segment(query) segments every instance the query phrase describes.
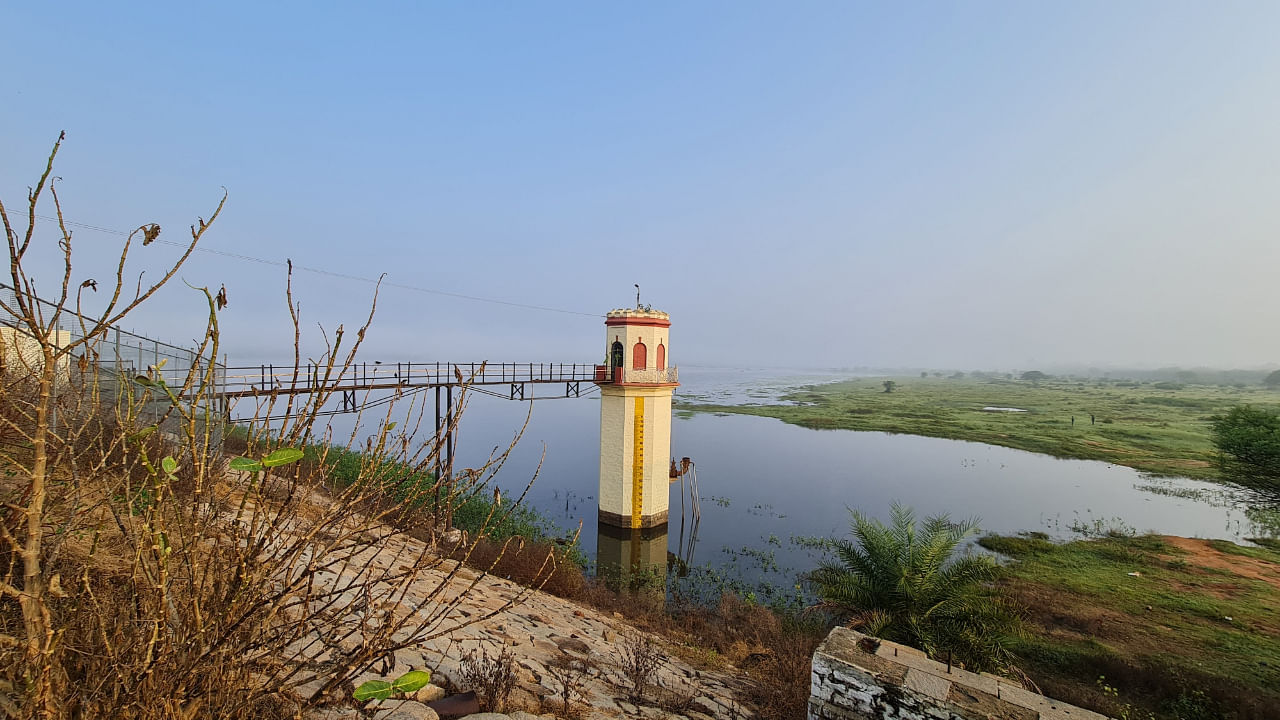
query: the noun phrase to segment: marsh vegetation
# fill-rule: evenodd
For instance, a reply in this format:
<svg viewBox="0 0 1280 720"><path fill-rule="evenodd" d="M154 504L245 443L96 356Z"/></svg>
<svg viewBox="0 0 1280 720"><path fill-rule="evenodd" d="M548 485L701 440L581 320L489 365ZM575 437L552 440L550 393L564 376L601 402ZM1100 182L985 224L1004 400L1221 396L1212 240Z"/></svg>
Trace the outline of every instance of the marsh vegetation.
<svg viewBox="0 0 1280 720"><path fill-rule="evenodd" d="M885 393L883 378L860 378L798 388L781 396L781 402L760 405L680 404L681 409L772 417L807 428L878 431L974 441L1051 455L1056 457L1107 461L1155 474L1211 479L1220 477L1219 457L1211 438L1212 419L1243 403L1270 410L1280 409L1280 393L1266 386L1202 385L1156 382L1043 378L1031 380L926 377L897 379L892 393ZM989 407L1027 410L1019 413L983 411Z"/></svg>

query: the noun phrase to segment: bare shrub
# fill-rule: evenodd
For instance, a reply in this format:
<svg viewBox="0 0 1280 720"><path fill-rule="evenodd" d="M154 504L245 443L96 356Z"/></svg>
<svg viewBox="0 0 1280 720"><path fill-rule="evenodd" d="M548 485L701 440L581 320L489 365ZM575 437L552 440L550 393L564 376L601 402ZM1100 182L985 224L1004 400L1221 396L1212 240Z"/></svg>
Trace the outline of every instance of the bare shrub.
<svg viewBox="0 0 1280 720"><path fill-rule="evenodd" d="M499 653L491 657L487 650L469 651L460 664L459 681L462 688L475 691L483 708L490 712L505 713L509 697L516 684L515 662L514 657L509 648L503 647Z"/></svg>
<svg viewBox="0 0 1280 720"><path fill-rule="evenodd" d="M673 641L672 649L693 664L717 664L726 659L748 674L741 695L750 702L759 718L801 718L805 716L809 696L811 655L829 631L824 619L815 615L785 617L765 607L744 601L730 593L724 593L715 607L667 599L662 594L644 593L638 594L613 592L600 580L586 583L580 600L606 612L616 612L627 618L628 623Z"/></svg>
<svg viewBox="0 0 1280 720"><path fill-rule="evenodd" d="M628 697L637 701L642 700L651 686L656 684L656 672L665 661L665 657L659 647L649 636L637 633L623 636L617 646L617 664L630 685Z"/></svg>
<svg viewBox="0 0 1280 720"><path fill-rule="evenodd" d="M293 333L294 366L259 396L245 400L252 420L240 429L225 428L230 409L219 392L220 298L200 287L193 294L205 318L186 367L125 368L113 359L107 333L175 276L223 209L194 224L177 260L147 274L151 284L125 277L161 234L158 225L144 224L128 236L104 286L72 270L72 238L51 180L60 138L25 207L26 228L18 228L1 202L13 296L0 295L0 336L6 340L0 394L0 716L18 718L204 719L294 717L300 705L333 699L358 675L390 655L500 613L533 591L527 588L489 614L461 618L454 611L483 577L460 576L460 566L403 533L405 525L439 525L463 499L487 492L509 449L464 472L432 473L442 446L434 427L420 436L426 398L360 404L353 433L341 442L316 423L354 363L376 308L376 290L367 320L351 335L341 327L324 336L324 353L304 362L299 317L290 281L284 287ZM62 267L45 304L23 266L43 251ZM55 235L36 233L45 196L52 197ZM458 377L459 392L450 413L454 430L466 405L468 380ZM501 523L517 502L492 504L480 524ZM453 550L458 559L475 564L475 543ZM539 564L527 557L524 564L550 571L557 559L550 551ZM237 458L228 461L218 443L225 432ZM531 570L533 588L547 577Z"/></svg>
<svg viewBox="0 0 1280 720"><path fill-rule="evenodd" d="M807 708L810 692L812 654L817 643L814 638L798 632L779 636L768 652L759 655L759 661L751 664L748 671L753 681L746 688L746 698L757 708L763 717L803 717Z"/></svg>
<svg viewBox="0 0 1280 720"><path fill-rule="evenodd" d="M560 685L555 712L557 717L567 720L573 720L584 714L579 703L584 702L586 698L583 688L588 675L594 664L590 658L578 656L562 651L546 665L549 674Z"/></svg>

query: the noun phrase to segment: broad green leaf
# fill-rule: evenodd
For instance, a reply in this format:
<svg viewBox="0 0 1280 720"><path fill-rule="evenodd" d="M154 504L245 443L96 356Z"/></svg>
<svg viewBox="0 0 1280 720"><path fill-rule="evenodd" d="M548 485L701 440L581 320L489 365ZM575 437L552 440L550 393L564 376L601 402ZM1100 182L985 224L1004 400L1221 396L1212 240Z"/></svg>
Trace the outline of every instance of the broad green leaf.
<svg viewBox="0 0 1280 720"><path fill-rule="evenodd" d="M155 383L149 378L143 375L139 375L134 378L134 382L144 387L154 387Z"/></svg>
<svg viewBox="0 0 1280 720"><path fill-rule="evenodd" d="M384 700L390 698L395 692L391 683L379 680L372 680L364 683L355 689L353 696L356 700L363 701L375 699L378 700Z"/></svg>
<svg viewBox="0 0 1280 720"><path fill-rule="evenodd" d="M140 441L156 431L158 426L152 425L142 429L128 437L129 442L136 442Z"/></svg>
<svg viewBox="0 0 1280 720"><path fill-rule="evenodd" d="M394 422L389 422L386 427L386 431L389 432L393 430L397 426L397 422L392 421Z"/></svg>
<svg viewBox="0 0 1280 720"><path fill-rule="evenodd" d="M267 468L280 466L295 462L303 458L304 454L302 450L291 448L280 448L262 459L261 465Z"/></svg>
<svg viewBox="0 0 1280 720"><path fill-rule="evenodd" d="M230 468L238 471L257 472L263 470L263 465L257 461L244 457L238 457L230 460Z"/></svg>
<svg viewBox="0 0 1280 720"><path fill-rule="evenodd" d="M391 684L395 692L406 694L410 693L422 688L430 682L431 674L427 671L416 670L406 673L397 679Z"/></svg>
<svg viewBox="0 0 1280 720"><path fill-rule="evenodd" d="M172 474L176 471L178 466L176 460L170 456L167 456L162 459L161 464L162 470L167 474Z"/></svg>

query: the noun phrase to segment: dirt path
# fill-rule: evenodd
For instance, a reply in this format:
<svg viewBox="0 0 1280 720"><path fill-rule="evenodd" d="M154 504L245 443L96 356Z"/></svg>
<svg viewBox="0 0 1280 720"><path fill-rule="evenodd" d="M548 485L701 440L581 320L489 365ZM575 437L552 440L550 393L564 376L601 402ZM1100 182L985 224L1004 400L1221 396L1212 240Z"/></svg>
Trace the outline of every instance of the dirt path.
<svg viewBox="0 0 1280 720"><path fill-rule="evenodd" d="M1280 591L1280 564L1245 556L1223 553L1214 548L1206 540L1173 536L1163 536L1164 542L1187 553L1185 561L1206 568L1222 570L1241 576L1263 581Z"/></svg>

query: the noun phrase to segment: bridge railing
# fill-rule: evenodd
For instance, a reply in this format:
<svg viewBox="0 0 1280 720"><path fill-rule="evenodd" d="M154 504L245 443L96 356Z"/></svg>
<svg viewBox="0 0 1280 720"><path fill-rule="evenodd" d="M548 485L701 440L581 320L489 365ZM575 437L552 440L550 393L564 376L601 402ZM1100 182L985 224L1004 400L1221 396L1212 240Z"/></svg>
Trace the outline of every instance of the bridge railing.
<svg viewBox="0 0 1280 720"><path fill-rule="evenodd" d="M329 369L317 363L307 363L299 368L271 365L228 367L226 378L226 391L230 394L269 393L273 391L294 391L325 386L335 389L379 389L444 385L494 385L524 383L558 383L591 382L597 379L596 365L576 363L450 363L384 363L375 361L355 363L344 371L340 368Z"/></svg>

